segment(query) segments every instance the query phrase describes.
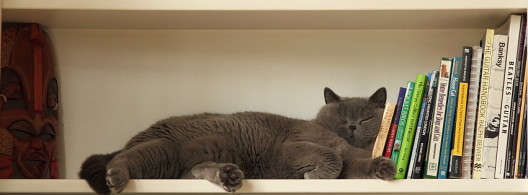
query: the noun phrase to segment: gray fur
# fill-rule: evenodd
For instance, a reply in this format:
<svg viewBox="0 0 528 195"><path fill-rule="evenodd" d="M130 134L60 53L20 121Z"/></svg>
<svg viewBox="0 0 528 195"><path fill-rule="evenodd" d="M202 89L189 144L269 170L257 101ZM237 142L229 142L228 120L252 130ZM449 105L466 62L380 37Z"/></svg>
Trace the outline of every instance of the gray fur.
<svg viewBox="0 0 528 195"><path fill-rule="evenodd" d="M327 87L324 92L326 105L322 107L316 118L310 121L295 119L273 114L256 112L243 112L231 114L214 114L208 113L174 117L159 121L146 130L133 137L122 150L114 154L113 158L101 166L106 166L106 183L112 192L120 192L126 185L129 179L154 178L187 178L206 179L223 187L226 191L233 192L240 188L244 178L297 179L371 178L390 179L395 175L395 164L389 159L381 157L373 159L369 156L378 131L386 98L386 90L381 88L368 98L342 98ZM87 160L81 169L80 176L88 181L94 190L102 188L99 181L95 182L92 176L103 173L92 173L85 167L94 167L94 162ZM96 191L100 194L105 194L111 191Z"/></svg>

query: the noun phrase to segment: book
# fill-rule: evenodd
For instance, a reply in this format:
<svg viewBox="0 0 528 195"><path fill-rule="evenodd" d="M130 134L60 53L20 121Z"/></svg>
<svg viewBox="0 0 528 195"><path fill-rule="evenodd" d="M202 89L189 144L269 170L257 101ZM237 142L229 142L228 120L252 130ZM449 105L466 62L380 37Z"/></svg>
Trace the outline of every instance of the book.
<svg viewBox="0 0 528 195"><path fill-rule="evenodd" d="M483 148L483 162L481 174L481 178L488 179L494 179L497 152L498 136L500 132L500 116L505 68L505 63L504 59L506 54L508 37L507 35L495 35L492 56L492 61L490 69L490 78L488 94L488 105L486 117L485 130Z"/></svg>
<svg viewBox="0 0 528 195"><path fill-rule="evenodd" d="M479 179L481 178L483 159L483 146L487 112L488 103L487 99L488 95L490 78L490 71L492 60L494 29L487 29L482 41L483 53L483 57L480 86L479 97L478 99L479 103L477 113L477 124L475 130L475 138L473 164L473 172L472 179Z"/></svg>
<svg viewBox="0 0 528 195"><path fill-rule="evenodd" d="M518 133L517 129L518 114L520 107L519 101L520 83L523 67L522 61L525 48L526 22L526 15L521 16L521 25L519 39L518 44L517 59L517 63L515 68L515 72L512 97L512 104L510 114L510 122L509 126L510 130L508 135L508 139L506 155L505 178L514 178L516 159L517 138Z"/></svg>
<svg viewBox="0 0 528 195"><path fill-rule="evenodd" d="M526 145L527 147L526 141L527 137L526 120L526 103L527 83L526 81L528 74L526 74L527 71L525 70L525 74L523 88L523 95L521 105L521 110L519 120L519 133L520 141L519 146L517 150L519 151L518 155L516 177L514 178L525 178L526 162L526 152L527 150Z"/></svg>
<svg viewBox="0 0 528 195"><path fill-rule="evenodd" d="M416 161L412 172L411 179L418 179L423 178L424 169L425 163L425 158L427 154L427 148L429 140L429 137L432 125L433 112L435 103L438 84L439 71L433 71L431 74L429 87L427 95L427 100L423 124L421 131L419 133L419 137L420 135L417 151Z"/></svg>
<svg viewBox="0 0 528 195"><path fill-rule="evenodd" d="M466 108L466 121L464 131L464 139L462 157L462 166L461 164L462 177L460 178L467 179L472 178L473 157L473 153L474 133L476 121L478 102L478 97L480 89L480 78L481 72L483 51L482 47L478 46L474 46L473 49L471 67L469 88L468 89L468 98Z"/></svg>
<svg viewBox="0 0 528 195"><path fill-rule="evenodd" d="M526 82L525 78L526 72L526 46L527 42L524 42L524 49L522 57L522 61L519 64L522 66L520 75L518 95L518 102L517 113L515 117L516 124L513 129L517 131L517 142L515 152L516 150L516 155L514 167L515 168L514 173L514 178L518 179L520 175L519 173L519 169L524 162L521 163L521 156L522 158L521 149L521 144L523 137L524 132L523 127L522 120L524 116L524 105L526 101Z"/></svg>
<svg viewBox="0 0 528 195"><path fill-rule="evenodd" d="M525 143L525 147L526 153L525 151L526 157L526 159L525 164L526 162L525 169L525 178L528 178L528 135L525 138L524 145ZM525 129L526 131L524 132L528 134L528 117L527 114L524 115L523 124L523 129ZM525 103L525 107L524 109L526 114L527 112L528 114L528 102L526 105ZM528 80L528 77L527 78Z"/></svg>
<svg viewBox="0 0 528 195"><path fill-rule="evenodd" d="M375 158L383 155L384 149L387 139L388 135L391 125L392 119L395 109L396 105L392 103L388 102L386 102L384 112L383 114L381 123L375 143L373 147L372 158Z"/></svg>
<svg viewBox="0 0 528 195"><path fill-rule="evenodd" d="M389 158L391 157L392 149L394 144L394 140L396 136L396 133L399 121L401 110L406 91L406 88L402 87L400 87L397 101L395 110L392 121L391 128L390 128L388 137L386 142L385 151L383 155L385 157Z"/></svg>
<svg viewBox="0 0 528 195"><path fill-rule="evenodd" d="M448 173L449 162L450 152L452 148L451 146L453 130L455 125L455 116L456 112L458 95L460 71L461 71L461 64L462 62L461 57L454 57L452 60L452 64L451 73L449 83L450 81L445 114L444 121L444 126L441 145L440 153L439 168L438 179L447 179Z"/></svg>
<svg viewBox="0 0 528 195"><path fill-rule="evenodd" d="M525 114L522 116L524 116L522 120L523 126L523 136L521 144L522 144L521 151L521 157L520 159L521 165L519 168L519 173L518 178L528 178L528 128L527 130L528 124L527 116L528 110L528 103L525 103L524 110ZM528 75L525 75L525 80L527 80L528 79ZM528 90L525 87L525 91Z"/></svg>
<svg viewBox="0 0 528 195"><path fill-rule="evenodd" d="M422 99L422 103L420 107L420 113L419 115L413 142L411 153L411 155L409 159L409 163L407 171L406 179L412 179L412 174L416 164L418 153L419 144L421 135L422 127L423 129L425 118L424 120L427 104L427 98L428 98L427 94L430 87L430 81L432 74L433 73L428 73L425 87L424 92Z"/></svg>
<svg viewBox="0 0 528 195"><path fill-rule="evenodd" d="M409 81L407 85L407 88L402 107L400 114L400 117L397 130L391 155L391 159L397 164L398 159L401 147L401 143L403 138L403 135L405 131L405 127L407 120L410 105L412 98L415 82L411 81Z"/></svg>
<svg viewBox="0 0 528 195"><path fill-rule="evenodd" d="M438 178L438 165L440 158L441 140L442 140L444 121L445 113L449 88L450 70L451 72L452 60L449 58L442 58L440 68L436 98L434 113L434 117L432 121L432 127L429 139L425 170L424 174L424 178Z"/></svg>
<svg viewBox="0 0 528 195"><path fill-rule="evenodd" d="M461 178L462 176L461 168L462 160L462 156L464 136L466 111L467 100L469 85L471 69L472 55L473 51L472 47L465 46L467 47L463 47L462 58L459 87L458 94L458 98L456 112L455 126L453 138L453 146L451 152L448 178Z"/></svg>
<svg viewBox="0 0 528 195"><path fill-rule="evenodd" d="M412 92L411 101L409 107L408 115L405 126L402 140L397 162L397 170L395 178L398 179L404 179L406 175L410 156L412 147L413 140L417 125L418 118L424 90L426 84L427 76L422 74L418 74L416 78L414 88Z"/></svg>
<svg viewBox="0 0 528 195"><path fill-rule="evenodd" d="M496 166L495 173L495 179L504 178L507 146L508 140L510 117L512 102L513 88L515 69L517 62L518 40L519 42L521 20L521 16L517 15L511 15L508 21L503 26L498 29L499 32L508 34L508 48L506 57L504 81L503 84L503 90L501 106L500 132L498 137Z"/></svg>

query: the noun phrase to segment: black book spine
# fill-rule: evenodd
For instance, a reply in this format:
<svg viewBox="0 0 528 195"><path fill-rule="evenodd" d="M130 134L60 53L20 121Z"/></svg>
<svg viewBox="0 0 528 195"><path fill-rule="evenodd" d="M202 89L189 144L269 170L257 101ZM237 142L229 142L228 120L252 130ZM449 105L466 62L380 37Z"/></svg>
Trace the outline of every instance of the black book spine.
<svg viewBox="0 0 528 195"><path fill-rule="evenodd" d="M417 156L416 160L415 165L412 172L411 179L419 179L423 178L424 169L425 163L425 158L427 153L427 149L429 138L429 134L431 130L431 120L433 116L432 112L432 108L435 103L435 100L438 84L439 71L434 71L431 76L430 87L428 90L426 107L423 124L420 134L417 152Z"/></svg>

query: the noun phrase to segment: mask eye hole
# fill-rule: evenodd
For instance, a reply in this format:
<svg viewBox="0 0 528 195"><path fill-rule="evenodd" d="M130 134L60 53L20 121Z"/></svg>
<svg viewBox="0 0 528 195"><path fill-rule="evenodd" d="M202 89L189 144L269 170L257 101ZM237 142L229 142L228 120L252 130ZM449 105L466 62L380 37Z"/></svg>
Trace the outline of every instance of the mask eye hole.
<svg viewBox="0 0 528 195"><path fill-rule="evenodd" d="M32 125L27 121L17 121L13 123L7 128L10 133L15 137L18 139L25 140L27 140L35 136L35 130L34 130Z"/></svg>
<svg viewBox="0 0 528 195"><path fill-rule="evenodd" d="M55 139L55 132L53 128L50 124L46 124L43 128L41 132L40 138L45 141L50 141Z"/></svg>

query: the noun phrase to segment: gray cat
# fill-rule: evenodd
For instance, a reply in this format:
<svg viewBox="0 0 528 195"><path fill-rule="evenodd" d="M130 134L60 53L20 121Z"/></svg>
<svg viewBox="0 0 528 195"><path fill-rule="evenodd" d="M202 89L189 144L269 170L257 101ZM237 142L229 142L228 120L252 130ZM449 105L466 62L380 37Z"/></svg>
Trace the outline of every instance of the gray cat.
<svg viewBox="0 0 528 195"><path fill-rule="evenodd" d="M87 181L94 191L100 194L108 194L112 191L121 192L130 179L153 178L172 178L205 179L221 186L228 192L233 192L241 188L243 178L290 179L378 178L383 179L392 179L396 173L393 161L385 157L369 158L379 128L386 99L386 88L379 88L370 98L352 98L340 97L329 88L325 88L324 94L326 105L322 106L315 120L306 121L267 113L245 112L230 114L214 114L208 113L168 118L160 121L133 137L122 150L109 154L91 155L82 165L79 176Z"/></svg>

